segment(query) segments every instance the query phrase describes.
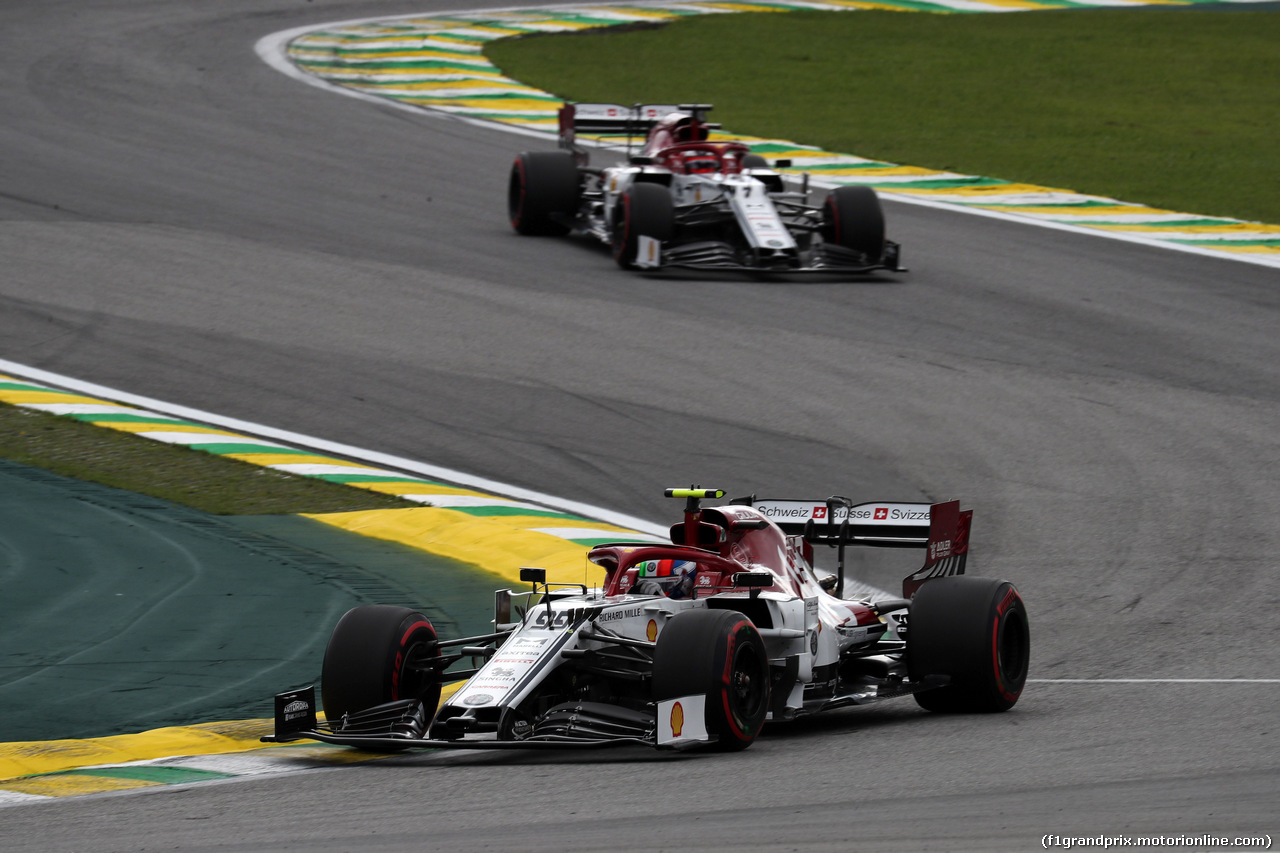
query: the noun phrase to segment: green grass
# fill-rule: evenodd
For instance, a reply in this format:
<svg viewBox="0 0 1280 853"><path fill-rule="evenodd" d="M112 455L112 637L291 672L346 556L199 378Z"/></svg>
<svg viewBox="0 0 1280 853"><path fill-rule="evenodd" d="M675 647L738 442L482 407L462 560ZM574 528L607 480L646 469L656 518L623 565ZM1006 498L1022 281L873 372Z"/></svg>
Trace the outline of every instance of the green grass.
<svg viewBox="0 0 1280 853"><path fill-rule="evenodd" d="M0 404L0 458L67 476L168 500L214 514L230 515L334 512L416 506L398 498L316 479L301 477L210 454L7 404Z"/></svg>
<svg viewBox="0 0 1280 853"><path fill-rule="evenodd" d="M864 11L849 13L802 12L698 16L660 28L531 37L496 42L485 50L490 59L512 77L574 101L714 103L713 118L734 132L812 144L834 152L1083 192L1183 211L1280 223L1280 12L1150 7L992 14L935 14Z"/></svg>

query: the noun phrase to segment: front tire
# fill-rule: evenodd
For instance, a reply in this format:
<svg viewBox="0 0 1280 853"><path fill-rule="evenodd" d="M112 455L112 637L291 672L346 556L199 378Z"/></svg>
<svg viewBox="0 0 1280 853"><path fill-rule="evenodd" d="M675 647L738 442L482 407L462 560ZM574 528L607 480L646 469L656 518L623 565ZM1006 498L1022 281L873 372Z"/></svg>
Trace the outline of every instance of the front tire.
<svg viewBox="0 0 1280 853"><path fill-rule="evenodd" d="M656 702L698 693L706 696L705 724L708 732L717 737L715 747L722 750L742 750L752 743L762 728L769 704L769 663L763 640L753 623L740 612L725 610L689 610L674 615L659 634L654 655L653 692Z"/></svg>
<svg viewBox="0 0 1280 853"><path fill-rule="evenodd" d="M825 241L861 253L870 261L878 261L884 256L885 242L885 225L883 213L878 197L872 188L860 186L841 186L831 191L826 197L822 211L823 216L822 233Z"/></svg>
<svg viewBox="0 0 1280 853"><path fill-rule="evenodd" d="M615 217L612 248L615 260L624 269L637 269L640 251L641 237L647 237L662 242L670 239L674 230L674 207L669 188L659 184L642 182L631 185L618 202L619 208Z"/></svg>
<svg viewBox="0 0 1280 853"><path fill-rule="evenodd" d="M326 717L332 724L343 716L389 702L413 698L421 699L430 715L439 703L441 684L437 668L430 666L431 659L439 656L437 635L429 620L422 614L409 608L384 605L365 605L349 610L334 628L324 655L321 680L321 700Z"/></svg>
<svg viewBox="0 0 1280 853"><path fill-rule="evenodd" d="M1007 711L1018 701L1027 677L1030 647L1028 618L1024 602L1011 583L998 580L957 576L929 580L917 592L910 607L907 637L907 656L909 676L914 682L930 675L948 675L952 680L947 686L914 694L919 705L929 711L966 713Z"/></svg>
<svg viewBox="0 0 1280 853"><path fill-rule="evenodd" d="M571 152L525 152L520 154L513 163L509 181L508 198L509 218L514 229L522 235L563 235L569 231L569 224L577 214L581 193L578 167Z"/></svg>

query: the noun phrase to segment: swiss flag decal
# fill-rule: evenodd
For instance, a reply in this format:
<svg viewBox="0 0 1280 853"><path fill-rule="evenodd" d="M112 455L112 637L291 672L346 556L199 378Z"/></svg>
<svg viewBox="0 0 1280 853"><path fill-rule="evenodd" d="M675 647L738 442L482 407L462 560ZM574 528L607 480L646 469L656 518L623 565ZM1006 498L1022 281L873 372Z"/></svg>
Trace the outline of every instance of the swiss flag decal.
<svg viewBox="0 0 1280 853"><path fill-rule="evenodd" d="M813 517L815 520L820 519L825 519L827 508L824 506L816 506L813 511Z"/></svg>
<svg viewBox="0 0 1280 853"><path fill-rule="evenodd" d="M888 517L888 509L883 507L874 509L874 520L886 520Z"/></svg>

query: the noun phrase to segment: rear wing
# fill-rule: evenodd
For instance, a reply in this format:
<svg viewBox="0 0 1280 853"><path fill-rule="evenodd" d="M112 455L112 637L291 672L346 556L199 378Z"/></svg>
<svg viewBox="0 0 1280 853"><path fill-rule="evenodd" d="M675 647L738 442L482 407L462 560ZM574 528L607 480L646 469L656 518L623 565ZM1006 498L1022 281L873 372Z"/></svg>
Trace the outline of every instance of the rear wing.
<svg viewBox="0 0 1280 853"><path fill-rule="evenodd" d="M601 143L603 137L625 138L625 149L630 152L633 139L645 140L652 129L659 121L673 113L683 113L701 119L708 108L704 105L636 104L631 106L603 103L578 103L566 102L559 111L559 147L573 151L577 154L585 154L577 144L577 134L584 134ZM715 128L720 125L703 122L704 126Z"/></svg>
<svg viewBox="0 0 1280 853"><path fill-rule="evenodd" d="M734 504L752 506L790 535L799 535L812 545L826 545L838 548L837 596L842 592L844 576L844 550L847 545L925 549L926 555L924 566L903 580L903 596L910 599L923 583L932 578L964 574L973 510L960 511L958 500L935 504L911 502L868 502L856 504L846 498L835 496L822 500L795 500L761 499L751 496L732 500Z"/></svg>
<svg viewBox="0 0 1280 853"><path fill-rule="evenodd" d="M561 147L571 147L579 132L595 136L647 136L648 132L659 120L673 112L681 112L680 108L674 105L638 104L629 107L617 104L595 103L576 103L566 102L559 111L559 130Z"/></svg>

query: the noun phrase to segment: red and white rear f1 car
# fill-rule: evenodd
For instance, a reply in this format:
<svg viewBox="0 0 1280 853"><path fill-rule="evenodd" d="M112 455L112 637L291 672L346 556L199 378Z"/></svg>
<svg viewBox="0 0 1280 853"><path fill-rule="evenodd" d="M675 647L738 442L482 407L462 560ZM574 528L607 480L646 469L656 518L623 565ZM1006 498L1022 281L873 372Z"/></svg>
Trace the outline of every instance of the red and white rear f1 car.
<svg viewBox="0 0 1280 853"><path fill-rule="evenodd" d="M810 204L807 174L800 191L789 191L782 176L740 141L711 141L709 131L719 126L705 121L709 105L621 105L569 103L560 111L560 151L524 152L514 160L509 183L508 208L511 225L522 235L582 233L607 244L622 267L650 271L728 271L774 276L785 274L857 274L879 269L901 271L899 245L885 239L884 217L877 194L869 187L843 186L830 191L820 205ZM587 150L578 143L578 133L602 137L626 137L627 161L619 166L590 167ZM631 138L637 134L646 138L638 153L632 151Z"/></svg>
<svg viewBox="0 0 1280 853"><path fill-rule="evenodd" d="M724 492L694 488L666 492L686 500L684 519L671 528L671 544L623 543L596 546L587 556L606 571L603 588L547 582L543 569L521 569L531 592L498 591L493 634L442 641L424 615L408 608L372 604L348 611L334 629L324 659L320 691L327 721L318 723L314 686L277 695L274 743L308 738L376 750L415 748L554 748L634 744L666 749L706 745L738 750L752 743L765 723L797 720L820 711L908 695L929 711L1002 712L1017 703L1028 673L1029 635L1026 607L1012 583L964 576L971 513L952 503L855 503L841 496L817 501L738 499L725 506L701 506ZM923 548L924 566L904 580L901 600L843 599L844 551L849 546ZM820 578L812 567L815 546L837 549L837 573ZM443 684L462 680L462 685L440 704Z"/></svg>

